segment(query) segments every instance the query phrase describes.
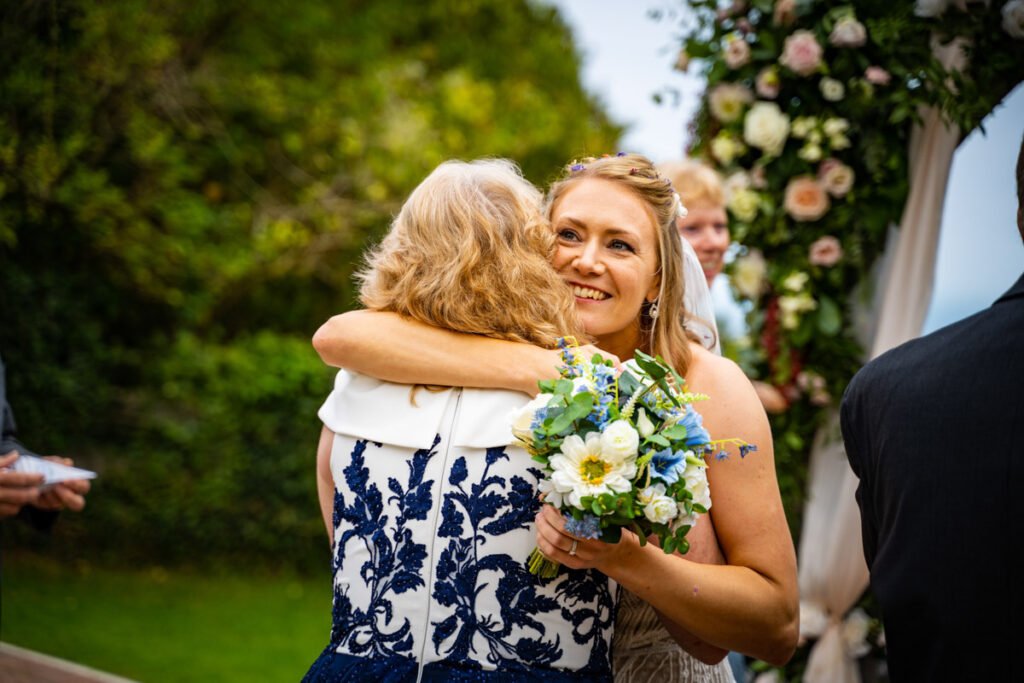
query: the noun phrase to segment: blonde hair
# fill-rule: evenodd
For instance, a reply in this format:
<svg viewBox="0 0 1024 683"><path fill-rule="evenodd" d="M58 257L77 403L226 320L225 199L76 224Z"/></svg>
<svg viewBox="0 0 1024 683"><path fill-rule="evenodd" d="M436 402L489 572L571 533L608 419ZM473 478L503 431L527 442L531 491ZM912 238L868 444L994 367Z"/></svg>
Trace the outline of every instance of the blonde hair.
<svg viewBox="0 0 1024 683"><path fill-rule="evenodd" d="M683 257L681 241L676 225L679 201L670 181L659 173L650 160L638 153L597 159L590 158L575 162L568 167L567 174L550 187L546 208L549 219L560 198L576 183L588 178L597 178L619 183L634 193L645 204L655 223L658 246L658 275L661 282L657 302L659 314L655 319L650 316L650 305L645 303L638 312L641 332L641 350L661 356L673 365L679 373L685 375L690 363L691 353L688 341L690 337L684 327L684 300Z"/></svg>
<svg viewBox="0 0 1024 683"><path fill-rule="evenodd" d="M442 163L411 193L382 242L366 256L366 266L358 275L361 302L370 309L395 312L422 322L452 330L553 347L560 336L582 334L571 293L549 264L555 250L555 238L541 211L542 198L538 190L526 180L511 161L496 159L469 162L451 161Z"/></svg>
<svg viewBox="0 0 1024 683"><path fill-rule="evenodd" d="M662 163L657 166L659 172L668 178L679 194L684 206L696 206L702 204L707 204L717 207L724 207L726 203L723 179L717 171L703 163L695 160L686 160Z"/></svg>

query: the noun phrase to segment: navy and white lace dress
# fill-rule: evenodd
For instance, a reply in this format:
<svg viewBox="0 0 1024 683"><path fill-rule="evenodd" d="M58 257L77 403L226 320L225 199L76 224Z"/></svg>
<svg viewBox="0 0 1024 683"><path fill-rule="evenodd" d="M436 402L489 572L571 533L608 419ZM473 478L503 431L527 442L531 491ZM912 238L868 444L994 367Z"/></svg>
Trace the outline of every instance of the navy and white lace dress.
<svg viewBox="0 0 1024 683"><path fill-rule="evenodd" d="M541 472L522 449L515 447L506 416L528 400L520 393L466 389L418 390L411 404L411 388L342 371L319 416L335 434L330 465L335 483L333 569L333 626L329 644L307 673L304 681L611 681L610 648L617 586L598 571L567 571L546 582L529 573L525 561L535 546L534 516L539 506L536 491Z"/></svg>

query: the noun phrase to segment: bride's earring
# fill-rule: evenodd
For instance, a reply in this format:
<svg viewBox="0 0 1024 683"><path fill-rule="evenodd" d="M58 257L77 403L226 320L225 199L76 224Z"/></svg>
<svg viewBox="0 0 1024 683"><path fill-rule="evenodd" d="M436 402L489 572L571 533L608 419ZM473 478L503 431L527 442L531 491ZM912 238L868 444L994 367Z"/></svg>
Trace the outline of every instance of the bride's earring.
<svg viewBox="0 0 1024 683"><path fill-rule="evenodd" d="M653 320L657 320L659 313L659 303L657 298L652 302L650 302L648 312L649 317Z"/></svg>

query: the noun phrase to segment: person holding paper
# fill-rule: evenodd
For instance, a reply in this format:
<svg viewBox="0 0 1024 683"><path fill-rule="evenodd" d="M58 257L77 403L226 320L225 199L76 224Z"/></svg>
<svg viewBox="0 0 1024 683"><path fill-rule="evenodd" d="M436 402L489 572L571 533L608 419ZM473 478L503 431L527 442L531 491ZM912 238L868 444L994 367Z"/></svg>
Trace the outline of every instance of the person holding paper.
<svg viewBox="0 0 1024 683"><path fill-rule="evenodd" d="M78 479L63 481L44 488L45 476L41 473L15 471L15 463L22 455L36 456L16 439L16 425L13 412L6 398L5 374L2 357L0 357L0 455L0 520L16 515L24 518L38 528L46 528L54 521L57 511L64 509L79 511L84 508L86 495L91 487L88 479ZM46 460L69 466L73 463L66 458L51 457Z"/></svg>

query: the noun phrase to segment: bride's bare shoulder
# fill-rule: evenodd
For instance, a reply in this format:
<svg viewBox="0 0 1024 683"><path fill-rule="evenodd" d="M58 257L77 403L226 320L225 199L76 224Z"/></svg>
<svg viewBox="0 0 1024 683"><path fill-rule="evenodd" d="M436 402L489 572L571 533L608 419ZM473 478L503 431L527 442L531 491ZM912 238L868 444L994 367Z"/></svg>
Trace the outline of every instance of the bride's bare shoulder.
<svg viewBox="0 0 1024 683"><path fill-rule="evenodd" d="M709 351L699 344L691 343L691 361L686 374L686 378L689 390L708 394L713 396L727 394L735 396L755 395L750 381L735 362Z"/></svg>

